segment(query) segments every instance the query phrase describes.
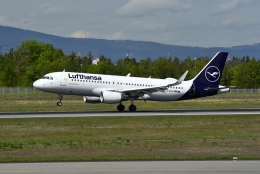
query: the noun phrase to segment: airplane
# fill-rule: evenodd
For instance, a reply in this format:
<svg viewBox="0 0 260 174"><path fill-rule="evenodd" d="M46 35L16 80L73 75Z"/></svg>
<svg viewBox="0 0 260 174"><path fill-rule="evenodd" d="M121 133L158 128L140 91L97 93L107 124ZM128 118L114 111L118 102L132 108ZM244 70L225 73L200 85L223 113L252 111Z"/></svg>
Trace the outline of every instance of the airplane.
<svg viewBox="0 0 260 174"><path fill-rule="evenodd" d="M134 104L134 100L169 101L173 101L193 99L203 97L215 95L231 91L229 87L219 85L222 73L228 56L228 52L218 52L198 74L193 79L185 81L184 80L188 72L187 70L178 80L173 78L159 79L152 78L130 77L130 74L126 76L122 76L98 74L71 72L55 72L44 75L41 79L34 81L33 86L37 89L46 92L59 94L59 100L56 105L61 107L63 95L76 95L83 96L83 101L86 103L111 103L109 104L119 103L117 107L117 111L125 111L125 106L121 103L130 99L131 103L129 107L129 111L136 111L137 108Z"/></svg>

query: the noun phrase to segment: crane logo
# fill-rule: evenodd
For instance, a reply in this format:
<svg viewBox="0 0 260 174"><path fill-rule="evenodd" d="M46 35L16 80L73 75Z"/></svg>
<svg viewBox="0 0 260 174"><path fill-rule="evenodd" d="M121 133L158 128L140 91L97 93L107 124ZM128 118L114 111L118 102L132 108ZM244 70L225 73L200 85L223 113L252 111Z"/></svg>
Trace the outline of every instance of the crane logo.
<svg viewBox="0 0 260 174"><path fill-rule="evenodd" d="M219 79L220 75L220 73L219 69L215 66L209 66L206 70L205 72L205 76L208 81L211 82L215 82Z"/></svg>

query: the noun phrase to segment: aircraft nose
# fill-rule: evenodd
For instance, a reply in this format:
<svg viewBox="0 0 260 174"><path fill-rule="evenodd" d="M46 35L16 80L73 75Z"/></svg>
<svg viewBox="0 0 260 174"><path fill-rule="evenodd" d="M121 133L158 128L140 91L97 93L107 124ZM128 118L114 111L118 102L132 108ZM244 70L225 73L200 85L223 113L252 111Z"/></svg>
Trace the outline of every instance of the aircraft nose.
<svg viewBox="0 0 260 174"><path fill-rule="evenodd" d="M38 89L42 87L42 85L40 81L41 80L38 80L34 82L33 85L34 87Z"/></svg>

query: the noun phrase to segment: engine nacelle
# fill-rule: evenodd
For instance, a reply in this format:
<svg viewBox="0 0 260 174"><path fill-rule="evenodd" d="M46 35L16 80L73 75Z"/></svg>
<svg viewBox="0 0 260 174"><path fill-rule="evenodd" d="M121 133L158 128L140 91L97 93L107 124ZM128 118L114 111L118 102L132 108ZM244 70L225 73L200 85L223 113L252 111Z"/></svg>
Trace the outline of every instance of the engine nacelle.
<svg viewBox="0 0 260 174"><path fill-rule="evenodd" d="M100 103L101 102L99 97L91 96L83 96L83 101L86 103Z"/></svg>
<svg viewBox="0 0 260 174"><path fill-rule="evenodd" d="M105 91L103 92L101 92L100 97L100 101L104 103L110 103L108 104L119 103L122 99L122 94L117 92Z"/></svg>

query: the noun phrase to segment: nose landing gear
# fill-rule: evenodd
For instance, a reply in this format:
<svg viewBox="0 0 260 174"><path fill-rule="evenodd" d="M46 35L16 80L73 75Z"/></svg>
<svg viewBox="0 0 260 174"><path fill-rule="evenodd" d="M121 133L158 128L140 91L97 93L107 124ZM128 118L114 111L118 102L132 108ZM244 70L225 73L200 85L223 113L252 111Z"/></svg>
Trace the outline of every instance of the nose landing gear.
<svg viewBox="0 0 260 174"><path fill-rule="evenodd" d="M63 99L63 94L59 94L59 99L60 101L58 103L57 101L57 106L62 106L62 101L61 103L62 97Z"/></svg>

